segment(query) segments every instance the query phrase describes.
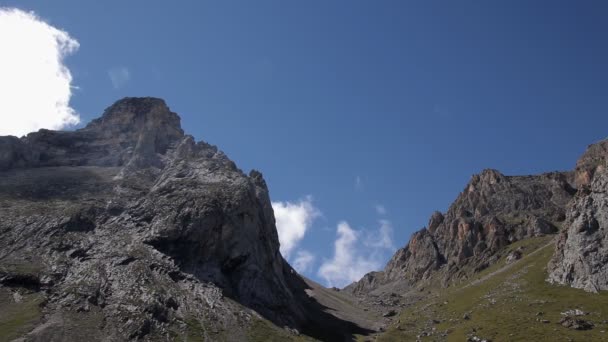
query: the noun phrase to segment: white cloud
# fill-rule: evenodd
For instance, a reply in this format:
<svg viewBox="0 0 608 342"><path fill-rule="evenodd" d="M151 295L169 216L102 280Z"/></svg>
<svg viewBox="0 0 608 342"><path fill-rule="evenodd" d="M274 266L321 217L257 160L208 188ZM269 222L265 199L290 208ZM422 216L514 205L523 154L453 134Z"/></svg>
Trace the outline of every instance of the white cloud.
<svg viewBox="0 0 608 342"><path fill-rule="evenodd" d="M387 214L387 210L386 209L383 205L379 204L377 204L376 206L375 204L375 209L378 215L382 215L382 216Z"/></svg>
<svg viewBox="0 0 608 342"><path fill-rule="evenodd" d="M114 88L118 89L122 87L131 79L131 75L129 69L126 67L114 67L116 68L111 68L108 72L109 77Z"/></svg>
<svg viewBox="0 0 608 342"><path fill-rule="evenodd" d="M380 226L377 232L370 233L368 237L365 242L366 245L371 247L383 249L394 250L395 248L393 242L393 228L391 222L387 220L380 220L379 222Z"/></svg>
<svg viewBox="0 0 608 342"><path fill-rule="evenodd" d="M358 231L350 227L348 223L344 221L340 222L337 227L337 238L334 244L334 258L324 261L318 271L318 275L325 279L327 286L343 287L355 281L359 280L362 276L371 271L381 269L383 261L382 253L386 251L394 251L392 239L392 227L389 221L382 220L377 232ZM379 237L374 240L374 236ZM363 236L365 241L361 241Z"/></svg>
<svg viewBox="0 0 608 342"><path fill-rule="evenodd" d="M372 260L359 255L358 240L361 234L357 231L351 228L348 223L343 221L338 224L337 229L337 238L334 245L334 255L332 259L324 261L317 274L324 278L328 286L333 286L342 287L361 278L365 274L373 269L378 269L382 266L378 260Z"/></svg>
<svg viewBox="0 0 608 342"><path fill-rule="evenodd" d="M296 203L288 202L272 202L272 206L275 214L276 224L280 242L280 250L285 259L289 259L290 255L293 250L305 235L313 220L320 215L320 211L312 205L312 197L310 196Z"/></svg>
<svg viewBox="0 0 608 342"><path fill-rule="evenodd" d="M0 135L23 135L41 128L60 129L79 123L79 116L69 105L72 89L71 85L72 79L71 73L64 64L64 58L77 50L80 44L66 32L49 25L31 12L25 12L17 9L0 7L0 45L2 49L0 56L0 93L2 97L0 101L0 116L2 120L0 127Z"/></svg>
<svg viewBox="0 0 608 342"><path fill-rule="evenodd" d="M295 258L293 262L293 267L300 273L304 273L310 271L314 262L316 258L312 253L306 250L298 250L296 254Z"/></svg>

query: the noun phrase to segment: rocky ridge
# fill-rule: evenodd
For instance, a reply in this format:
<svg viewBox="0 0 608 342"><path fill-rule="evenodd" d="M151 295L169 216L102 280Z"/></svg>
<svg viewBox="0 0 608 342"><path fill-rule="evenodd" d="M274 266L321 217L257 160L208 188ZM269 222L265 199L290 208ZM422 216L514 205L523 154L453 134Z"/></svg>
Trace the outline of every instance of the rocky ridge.
<svg viewBox="0 0 608 342"><path fill-rule="evenodd" d="M507 245L521 239L555 233L566 217L566 206L576 191L572 186L573 174L566 172L556 172L533 176L506 176L495 170L488 169L473 177L445 214L438 212L433 213L427 226L414 234L407 245L396 252L383 271L367 274L359 281L348 286L346 290L356 294L391 292L401 292L413 286L423 284L433 276L438 278L444 286L454 281L468 278L474 272L484 269L498 259L498 254Z"/></svg>
<svg viewBox="0 0 608 342"><path fill-rule="evenodd" d="M548 281L594 292L608 289L608 251L606 247L608 239L605 229L608 224L608 139L589 146L585 153L581 156L573 172L555 172L532 176L505 176L495 170L486 170L474 176L445 214L438 212L433 213L427 226L414 234L406 246L397 251L382 271L369 273L360 280L346 287L347 291L361 296L403 292L416 287L423 287L430 279L439 280L444 287L453 282L463 280L493 264L500 258L504 247L516 241L536 236L559 233L555 248L555 253L548 267ZM506 257L507 262L512 262L522 257L522 251L514 251Z"/></svg>

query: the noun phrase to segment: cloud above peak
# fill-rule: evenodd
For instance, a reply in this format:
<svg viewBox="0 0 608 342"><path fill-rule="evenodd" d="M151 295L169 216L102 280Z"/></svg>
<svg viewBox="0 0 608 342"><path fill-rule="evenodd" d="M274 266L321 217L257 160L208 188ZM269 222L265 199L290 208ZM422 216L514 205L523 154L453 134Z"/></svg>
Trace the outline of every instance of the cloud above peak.
<svg viewBox="0 0 608 342"><path fill-rule="evenodd" d="M72 93L72 76L64 61L65 57L75 52L79 47L79 43L66 32L50 25L32 13L12 8L0 8L0 45L2 49L0 56L0 93L2 97L0 104L0 116L2 120L0 135L13 135L20 136L42 128L53 129L62 129L80 122L79 116L69 104Z"/></svg>

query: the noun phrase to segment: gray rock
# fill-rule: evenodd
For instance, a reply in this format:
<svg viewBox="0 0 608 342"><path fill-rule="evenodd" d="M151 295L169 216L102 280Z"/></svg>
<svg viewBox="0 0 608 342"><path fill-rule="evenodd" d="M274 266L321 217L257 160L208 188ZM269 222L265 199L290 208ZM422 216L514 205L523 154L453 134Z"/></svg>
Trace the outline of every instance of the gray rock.
<svg viewBox="0 0 608 342"><path fill-rule="evenodd" d="M572 309L564 312L559 313L564 316L583 316L589 314L579 309Z"/></svg>
<svg viewBox="0 0 608 342"><path fill-rule="evenodd" d="M559 324L567 328L575 330L589 330L594 328L594 324L592 322L576 318L569 316L567 316L560 319Z"/></svg>
<svg viewBox="0 0 608 342"><path fill-rule="evenodd" d="M394 310L390 310L386 312L381 316L386 317L392 317L396 315L398 313Z"/></svg>
<svg viewBox="0 0 608 342"><path fill-rule="evenodd" d="M508 254L505 260L507 264L509 264L521 259L522 255L522 251L520 249L516 249Z"/></svg>
<svg viewBox="0 0 608 342"><path fill-rule="evenodd" d="M548 234L554 234L558 232L558 228L546 220L542 218L533 216L529 218L526 224L527 226L527 236L530 237L542 236Z"/></svg>
<svg viewBox="0 0 608 342"><path fill-rule="evenodd" d="M549 273L548 280L553 283L564 284L594 292L601 290L608 290L608 234L605 229L608 225L608 172L605 167L608 154L608 141L603 141L589 147L587 151L578 161L576 171L576 177L579 189L573 201L568 209L567 216L564 226L556 245L556 252L548 266Z"/></svg>

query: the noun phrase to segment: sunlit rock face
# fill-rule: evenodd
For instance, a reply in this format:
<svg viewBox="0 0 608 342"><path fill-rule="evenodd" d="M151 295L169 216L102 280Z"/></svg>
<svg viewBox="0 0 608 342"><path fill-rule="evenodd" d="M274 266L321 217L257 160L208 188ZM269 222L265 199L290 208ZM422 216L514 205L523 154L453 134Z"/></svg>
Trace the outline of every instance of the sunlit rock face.
<svg viewBox="0 0 608 342"><path fill-rule="evenodd" d="M557 242L555 255L549 264L549 281L595 292L602 290L608 290L608 235L606 231L608 227L608 173L606 169L606 163L608 155L608 141L602 141L589 147L583 156L579 159L576 169L576 179L579 189L573 201L569 207L563 229Z"/></svg>

